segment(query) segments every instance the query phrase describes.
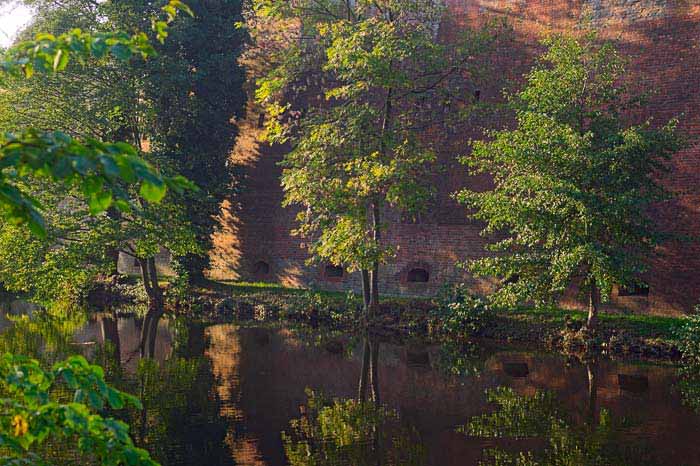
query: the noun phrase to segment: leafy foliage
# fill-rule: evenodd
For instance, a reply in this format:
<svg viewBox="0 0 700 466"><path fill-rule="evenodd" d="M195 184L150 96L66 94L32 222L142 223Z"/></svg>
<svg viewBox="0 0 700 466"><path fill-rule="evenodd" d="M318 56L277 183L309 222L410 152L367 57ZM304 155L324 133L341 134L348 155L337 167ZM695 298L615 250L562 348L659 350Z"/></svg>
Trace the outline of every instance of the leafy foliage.
<svg viewBox="0 0 700 466"><path fill-rule="evenodd" d="M394 412L367 402L360 402L352 399L329 401L307 388L308 401L305 416L291 422L291 431L282 433L285 451L289 463L294 466L310 465L319 466L323 465L352 464L358 466L378 464L399 464L408 466L424 464L426 451L417 438L417 433L397 425L398 415ZM378 448L378 445L387 445L383 448Z"/></svg>
<svg viewBox="0 0 700 466"><path fill-rule="evenodd" d="M459 115L474 102L451 98L473 83L473 78L480 75L475 57L483 53L492 40L491 29L468 31L459 43L447 45L435 39L436 29L444 10L431 1L411 0L343 3L310 1L291 4L274 0L253 2L255 17L268 30L278 24L287 32L269 58L274 66L258 83L256 98L266 109L266 139L273 143L291 143L292 149L282 162L285 204L300 206L298 235L303 236L313 257L372 274L372 297L376 298L378 266L394 253L392 245L382 234L388 227L388 212L399 212L411 217L425 208L433 192L431 184L436 157L431 138L422 137L422 132L445 123L438 115ZM442 112L427 104L428 100L434 101Z"/></svg>
<svg viewBox="0 0 700 466"><path fill-rule="evenodd" d="M32 128L16 133L5 133L0 138L0 210L5 219L15 224L27 222L31 230L39 236L45 236L45 227L39 204L18 186L18 181L30 174L50 179L68 186L79 183L93 213L103 212L113 204L120 210L129 209L125 194L116 182L139 183L141 196L153 202L161 201L168 187L178 191L194 186L181 176L163 177L137 155L137 150L125 142L105 143L92 138L82 142L64 133L56 131L41 131ZM0 63L0 80L21 75L31 79L35 72L52 73L65 70L71 57L83 62L93 58L100 59L108 53L120 60L128 60L134 52L146 57L155 53L144 32L131 35L121 32L93 34L76 29L58 36L46 33L37 35L34 40L22 42L6 51ZM167 17L166 21L155 21L159 39L164 38L168 23L179 9L190 11L181 1L173 0L164 7Z"/></svg>
<svg viewBox="0 0 700 466"><path fill-rule="evenodd" d="M440 324L441 331L450 336L460 338L479 335L485 325L488 318L493 314L494 310L481 298L477 296L473 296L464 286L458 287L445 297L437 308L431 312L431 317L437 319Z"/></svg>
<svg viewBox="0 0 700 466"><path fill-rule="evenodd" d="M246 74L238 59L248 38L245 30L235 28L233 23L241 19L242 0L196 0L187 2L194 13L194 17L185 17L171 25L167 42L157 47L158 57L143 63L143 79L137 82L150 106L148 122L142 125L142 132L148 135L152 150L168 163L172 170L183 175L199 187L198 191L186 191L179 201L187 205L184 213L202 250L207 251L211 248L211 235L216 226L222 200L235 192L236 168L229 159L238 134L237 121L243 114L247 97L243 89ZM200 277L208 267L208 255L199 253L180 258L183 267L193 279ZM141 2L128 2L118 1L113 6L129 19L130 9L142 9Z"/></svg>
<svg viewBox="0 0 700 466"><path fill-rule="evenodd" d="M681 146L674 119L658 129L648 122L634 126L625 124L624 112L635 109L635 103L623 81L625 70L623 60L609 43L599 46L593 34L581 40L555 35L544 41L548 49L536 67L528 74L525 89L510 99L516 110L516 129L489 132L490 140L473 142L473 153L462 160L476 172L493 174L494 188L484 192L464 190L456 194L459 200L474 210L473 217L487 223L483 233L494 239L487 249L498 254L469 263L470 270L479 276L493 276L502 280L492 299L499 304L512 305L525 302L546 303L558 298L574 281L597 302L598 294L607 299L614 284L627 285L641 282L646 261L663 237L648 216L650 207L666 198L667 193L659 182L666 170L665 163Z"/></svg>
<svg viewBox="0 0 700 466"><path fill-rule="evenodd" d="M682 365L679 370L680 377L679 386L682 397L685 403L697 411L700 411L700 305L696 309L696 313L686 318L685 322L677 332L679 342L678 347L682 354Z"/></svg>
<svg viewBox="0 0 700 466"><path fill-rule="evenodd" d="M487 449L485 453L485 460L482 465L506 466L603 465L629 465L656 464L649 456L649 451L637 445L631 448L621 439L618 431L622 424L615 423L608 410L602 409L595 424L581 427L575 426L562 415L563 411L553 395L548 392L538 391L532 396L520 396L512 389L505 386L487 391L487 399L498 407L495 412L474 417L457 430L471 436L486 438L500 438L523 439L537 437L545 439L548 444L544 451L538 452L525 451L513 453L497 448Z"/></svg>
<svg viewBox="0 0 700 466"><path fill-rule="evenodd" d="M105 418L96 413L108 406L113 409L121 409L128 405L140 407L140 402L132 396L114 389L105 383L103 370L98 366L90 365L83 357L73 356L62 362L55 364L50 371L44 371L36 360L7 353L0 360L0 382L3 392L7 397L1 400L4 411L0 421L0 442L10 456L0 459L5 462L16 460L30 460L35 464L42 459L32 456L32 450L50 439L75 439L78 450L85 455L93 455L106 465L157 465L150 458L147 452L134 446L128 434L128 425L111 418ZM73 393L73 401L66 403L58 401L53 393L59 385Z"/></svg>

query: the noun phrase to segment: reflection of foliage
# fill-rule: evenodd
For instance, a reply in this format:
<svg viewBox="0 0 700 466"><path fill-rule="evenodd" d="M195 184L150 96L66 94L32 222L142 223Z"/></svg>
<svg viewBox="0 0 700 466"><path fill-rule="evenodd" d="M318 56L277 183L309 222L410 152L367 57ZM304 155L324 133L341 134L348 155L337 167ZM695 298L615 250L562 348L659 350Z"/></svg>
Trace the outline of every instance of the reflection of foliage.
<svg viewBox="0 0 700 466"><path fill-rule="evenodd" d="M10 352L24 354L48 363L52 363L78 352L73 342L73 336L77 330L83 327L87 321L86 313L78 309L66 310L55 306L45 311L35 311L32 316L23 315L19 316L4 316L12 323L0 333L0 353Z"/></svg>
<svg viewBox="0 0 700 466"><path fill-rule="evenodd" d="M459 376L472 376L480 374L485 360L479 354L479 346L469 343L462 344L450 341L441 345L439 349L434 363L434 367L444 374Z"/></svg>
<svg viewBox="0 0 700 466"><path fill-rule="evenodd" d="M519 438L532 437L547 431L551 426L553 422L559 422L557 418L556 400L550 392L538 392L532 397L522 397L516 394L512 389L505 387L499 387L487 392L488 401L497 404L499 409L493 413L479 416L470 420L465 429L470 435L482 437L504 437Z"/></svg>
<svg viewBox="0 0 700 466"><path fill-rule="evenodd" d="M285 451L290 466L314 466L348 464L356 466L383 464L408 466L425 464L425 450L416 432L401 426L396 412L367 402L361 402L351 399L330 401L316 394L312 390L307 390L308 397L307 412L300 419L292 421L290 432L282 432Z"/></svg>
<svg viewBox="0 0 700 466"><path fill-rule="evenodd" d="M211 369L205 357L195 356L190 358L176 357L169 359L161 365L150 359L141 360L137 372L137 380L127 380L123 382L141 397L144 409L130 412L128 421L138 441L156 458L164 464L224 464L227 454L224 443L225 427L221 422L217 422L218 414L218 404L210 399L208 389L213 383Z"/></svg>
<svg viewBox="0 0 700 466"><path fill-rule="evenodd" d="M686 323L678 330L679 342L679 348L682 353L682 366L679 371L681 377L680 379L679 386L684 403L697 411L700 411L700 306L696 306L697 313L687 318Z"/></svg>
<svg viewBox="0 0 700 466"><path fill-rule="evenodd" d="M650 458L649 451L641 445L626 444L618 434L621 425L615 423L607 410L601 410L598 421L595 425L575 426L563 417L564 410L560 408L555 398L551 393L537 391L533 397L519 396L512 388L501 387L487 392L489 401L496 404L498 408L495 412L474 417L458 430L468 435L477 437L522 439L529 438L544 438L549 444L543 451L533 452L528 451L513 453L498 449L490 449L486 451L484 464L499 466L519 466L554 465L558 466L647 465L658 464Z"/></svg>
<svg viewBox="0 0 700 466"><path fill-rule="evenodd" d="M54 365L50 371L43 370L38 361L22 356L7 354L0 361L0 387L5 398L0 399L3 411L0 421L0 444L3 448L0 454L0 464L42 464L39 453L47 443L57 439L75 444L74 451L98 460L102 464L156 465L146 451L135 447L129 435L129 427L125 423L98 415L107 406L113 409L121 409L128 405L140 408L140 402L134 397L106 385L101 367L90 364L81 356L72 356L65 361ZM73 394L73 402L62 402L56 394L67 391Z"/></svg>
<svg viewBox="0 0 700 466"><path fill-rule="evenodd" d="M219 408L218 399L212 396L208 388L215 385L209 361L202 354L204 347L203 327L186 323L184 319L169 320L170 331L173 338L173 357L160 365L152 360L141 360L136 375L121 366L115 356L115 344L109 340L103 345L94 345L88 353L91 361L99 363L104 369L105 377L114 387L136 395L142 399L144 409L132 409L118 414L130 427L130 431L138 445L148 450L153 458L165 464L228 464L230 456L224 441L226 426L218 417ZM50 307L47 311L36 311L31 316L11 317L11 324L0 333L0 352L10 351L14 348L40 360L46 365L82 351L82 346L74 344L74 335L87 324L86 313ZM57 438L44 445L40 453L51 464L75 464L75 453L65 445L72 445L73 439ZM62 402L70 399L68 391L63 390L52 395L60 396Z"/></svg>

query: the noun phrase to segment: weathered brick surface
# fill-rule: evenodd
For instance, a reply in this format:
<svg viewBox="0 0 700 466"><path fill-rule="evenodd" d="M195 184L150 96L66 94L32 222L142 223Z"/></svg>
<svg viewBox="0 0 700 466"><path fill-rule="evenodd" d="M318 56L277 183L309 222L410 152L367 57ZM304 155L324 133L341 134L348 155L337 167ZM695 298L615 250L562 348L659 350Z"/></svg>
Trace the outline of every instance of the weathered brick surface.
<svg viewBox="0 0 700 466"><path fill-rule="evenodd" d="M480 88L482 101L497 101L507 83L521 78L541 50L538 39L547 32L576 31L585 17L607 38L613 40L630 62L628 80L653 93L642 114L630 116L632 120L640 121L650 117L660 124L675 116L680 117L681 128L690 138L690 147L674 157L669 175L663 181L674 193L674 199L656 208L654 214L663 229L683 235L700 235L700 0L446 0L451 13L441 26L440 37L448 40L461 27L490 15L506 15L514 29L514 38L492 55L492 63L499 71L497 78ZM324 268L304 265L307 255L299 239L290 235L294 225L294 211L281 208L280 168L276 165L288 148L267 146L257 140L260 110L250 103L233 159L245 174L238 189L222 207L221 226L215 236L212 277L235 279L265 279L293 286L314 286L330 289L359 288L359 277L349 276L340 281L330 281L324 278ZM436 293L446 282L467 281L482 291L488 288L488 282L475 282L455 264L483 254L484 239L479 236L480 226L466 218L465 211L450 198L451 193L465 186L481 189L488 187L489 180L484 177L470 177L454 158L466 152L466 140L479 135L473 128L441 133L440 164L446 169L439 177L437 199L428 212L415 222L407 223L395 216L386 235L387 239L399 247L394 261L382 270L384 291L391 294L428 295ZM700 240L668 242L659 248L659 257L651 259L651 273L646 277L651 289L648 297L615 297L615 305L643 312L675 314L689 311L700 298ZM406 273L412 267L424 267L430 274L428 283L406 283ZM270 265L270 275L263 277L254 275L255 264L262 260ZM510 121L481 121L482 125L502 127Z"/></svg>

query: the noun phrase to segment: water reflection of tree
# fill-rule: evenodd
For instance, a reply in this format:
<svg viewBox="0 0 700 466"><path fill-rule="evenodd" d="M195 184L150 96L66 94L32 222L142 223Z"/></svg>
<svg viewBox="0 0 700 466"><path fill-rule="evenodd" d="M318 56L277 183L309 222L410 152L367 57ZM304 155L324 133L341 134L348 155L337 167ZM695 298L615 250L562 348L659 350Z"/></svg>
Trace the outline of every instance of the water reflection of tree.
<svg viewBox="0 0 700 466"><path fill-rule="evenodd" d="M625 420L617 420L605 409L597 410L597 381L595 365L587 364L589 381L588 401L585 411L585 423L577 426L551 392L537 390L533 396L519 396L512 388L500 387L487 391L487 399L498 407L494 412L474 417L457 430L473 437L511 439L535 442L542 438L547 445L543 448L515 452L494 448L485 451L483 465L506 466L625 466L660 465L653 457L651 449L643 443L624 436L621 431L627 426Z"/></svg>
<svg viewBox="0 0 700 466"><path fill-rule="evenodd" d="M425 465L426 451L416 430L401 423L397 413L381 404L379 378L379 339L366 332L362 344L362 362L358 388L357 399L327 399L307 388L308 403L301 407L302 416L290 423L290 429L282 434L285 453L290 466L337 466L341 465L364 466L400 465L404 466Z"/></svg>
<svg viewBox="0 0 700 466"><path fill-rule="evenodd" d="M38 360L47 365L66 358L79 352L80 348L75 345L73 335L87 323L87 315L85 311L77 309L67 312L59 308L52 309L34 312L33 315L5 316L12 323L0 333L0 354L8 352L27 355Z"/></svg>
<svg viewBox="0 0 700 466"><path fill-rule="evenodd" d="M366 466L394 465L409 466L425 465L426 451L416 431L401 424L396 412L369 401L361 401L353 399L329 400L308 390L308 403L303 407L303 416L291 422L290 430L282 433L285 453L291 466L337 466L341 465Z"/></svg>
<svg viewBox="0 0 700 466"><path fill-rule="evenodd" d="M173 321L170 328L174 335L172 356L159 365L152 357L142 357L135 375L124 377L123 383L140 396L143 406L142 410L128 413L128 420L136 442L163 464L231 464L231 456L224 441L227 426L219 416L220 402L216 396L211 396L210 389L215 383L210 360L204 356L205 341L203 325L188 325L181 321Z"/></svg>

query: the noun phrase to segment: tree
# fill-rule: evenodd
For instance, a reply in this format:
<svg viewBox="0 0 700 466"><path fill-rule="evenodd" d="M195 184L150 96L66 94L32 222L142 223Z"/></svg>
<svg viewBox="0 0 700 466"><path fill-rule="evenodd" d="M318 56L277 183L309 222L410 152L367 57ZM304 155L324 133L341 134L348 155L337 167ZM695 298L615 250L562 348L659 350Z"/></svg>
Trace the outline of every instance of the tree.
<svg viewBox="0 0 700 466"><path fill-rule="evenodd" d="M238 54L245 40L245 30L233 26L240 17L240 0L198 0L187 3L195 16L181 18L167 28L167 40L152 45L156 53L145 60L128 60L102 59L85 67L69 63L64 71L45 80L20 80L10 83L11 92L0 97L22 110L4 118L15 127L30 125L60 129L76 137L114 138L129 141L152 163L159 166L165 165L198 185L201 189L185 191L178 201L190 207L184 211L201 246L196 252L179 259L191 277L201 276L208 265L206 253L221 198L230 191L233 173L227 161L237 133L235 121L241 113L246 99L242 89L243 73L238 63ZM37 31L47 31L57 35L77 26L90 31L123 30L143 30L150 27L150 18L159 11L162 1L131 0L99 2L44 0L23 0L36 8L37 17L21 37L27 37Z"/></svg>
<svg viewBox="0 0 700 466"><path fill-rule="evenodd" d="M246 41L245 29L235 27L235 22L241 20L242 0L196 0L187 2L194 13L193 17L184 18L170 28L168 39L163 45L157 47L159 57L144 63L144 96L151 104L154 124L148 129L151 147L168 159L173 169L195 183L201 189L185 193L182 201L188 205L185 215L192 227L200 247L197 254L189 253L180 260L192 280L200 278L209 265L208 251L211 247L211 238L222 199L230 194L235 174L229 160L237 135L236 120L243 115L246 99L243 89L245 73L237 61ZM115 3L122 9L129 7L121 1Z"/></svg>
<svg viewBox="0 0 700 466"><path fill-rule="evenodd" d="M195 242L187 212L201 211L190 204L190 210L180 205L188 200L185 196L173 197L155 206L141 193L127 193L135 200L128 211L109 208L103 216L93 209L88 210L75 189L57 189L34 180L29 188L35 198L55 207L49 214L48 237L45 241L29 238L8 224L2 226L3 251L0 275L6 287L14 291L33 291L42 299L57 299L55 289L63 290L74 296L101 274L116 274L119 252L132 255L141 265L143 283L149 302L142 347L145 353L152 345L147 342L164 310L164 300L155 265L155 255L163 246L176 255L201 254L202 250ZM2 115L2 126L12 129L34 124L61 130L75 137L90 138L118 137L128 140L137 148L139 155L169 173L176 173L180 163L162 147L156 116L168 113L156 107L157 98L146 98L148 89L158 87L155 76L171 61L188 70L177 47L167 57L150 55L148 61L108 57L89 57L86 66L70 62L63 71L45 80L7 80L2 98L9 103L8 108L17 107L22 111ZM90 31L117 29L133 30L135 26L148 26L147 19L158 10L151 2L56 2L52 0L37 0L30 2L41 8L37 19L22 36L27 36L38 30L60 34L77 24ZM180 90L172 82L167 91L173 95L188 94L189 86L180 77ZM160 50L171 42L173 29L169 27L166 31L170 36L168 42L155 46ZM202 69L203 81L214 79L210 70ZM198 108L194 103L182 102L176 108ZM171 138L182 128L167 128ZM23 257L22 266L17 269L15 257ZM215 61L217 55L209 53L208 58ZM180 43L188 36L180 32ZM196 194L186 194L191 198L198 198ZM227 99L215 98L216 103Z"/></svg>
<svg viewBox="0 0 700 466"><path fill-rule="evenodd" d="M81 141L59 131L45 131L30 128L14 133L4 133L0 138L0 153L2 173L0 180L0 212L3 218L13 223L26 223L36 235L45 235L45 227L38 203L18 187L29 173L68 186L80 186L93 214L102 212L113 205L121 210L129 209L126 192L118 186L120 182L140 183L140 194L146 199L157 203L163 198L168 187L178 192L193 185L181 176L161 177L149 164L139 157L135 148L124 142L108 143L92 138ZM0 62L0 83L9 76L31 78L37 72L47 74L64 71L71 58L83 63L91 59L100 59L109 55L120 60L128 60L134 53L146 57L155 53L146 33L138 33L131 36L123 32L90 33L75 29L57 36L50 34L38 34L34 40L24 41L6 51ZM173 19L178 9L187 8L182 2L174 0L164 6L169 21L154 21L154 26L158 31L158 38L163 40L167 32L167 23Z"/></svg>
<svg viewBox="0 0 700 466"><path fill-rule="evenodd" d="M273 50L271 59L275 66L258 83L256 98L267 108L266 138L273 143L291 142L292 149L282 162L285 205L300 206L298 234L305 238L312 256L361 273L365 310L370 315L376 311L379 300L379 268L392 256L393 247L385 236L390 211L413 216L425 207L432 194L431 177L435 172L435 141L422 135L428 129L450 124L437 115L460 117L474 104L471 88L480 71L475 57L484 52L493 32L490 28L466 32L463 39L454 44L444 44L436 39L437 27L445 12L433 2L421 0L289 3L263 0L254 3L260 30L271 30L270 19L287 26L279 50L265 42L265 47Z"/></svg>
<svg viewBox="0 0 700 466"><path fill-rule="evenodd" d="M489 132L490 140L474 142L471 155L464 157L464 162L476 172L492 174L494 188L483 193L465 189L457 194L459 201L474 209L472 217L485 222L484 235L496 235L487 249L497 254L471 262L469 268L478 276L493 276L502 280L493 295L494 302L509 305L521 302L545 303L554 300L574 283L589 300L587 328L595 328L600 301L609 297L613 284L626 285L640 283L646 262L663 236L649 217L650 206L666 198L668 193L659 182L666 170L665 163L681 146L674 119L659 128L648 121L637 126L625 123L625 112L633 111L638 100L624 83L625 69L623 62L611 44L597 45L595 35L579 39L555 35L543 41L547 49L539 63L527 76L525 88L511 99L516 109L516 129Z"/></svg>
<svg viewBox="0 0 700 466"><path fill-rule="evenodd" d="M81 452L93 455L104 464L155 464L145 451L134 447L124 423L95 414L107 405L118 410L129 404L140 407L138 400L108 386L101 368L90 365L81 357L75 357L55 366L50 372L44 371L37 362L24 357L6 354L0 362L0 381L3 393L9 396L1 400L5 410L0 420L0 441L8 455L2 462L35 464L40 459L26 452L51 437L78 439L77 445ZM82 142L60 131L42 131L30 128L21 132L3 134L0 143L0 213L5 221L26 225L38 236L46 236L46 228L39 204L29 193L32 178L48 180L64 188L79 187L92 215L102 213L113 204L122 211L130 211L129 195L119 184L140 184L140 195L146 200L159 203L168 187L178 190L193 186L182 177L163 177L138 155L133 147L124 142L106 143L93 138ZM25 41L6 52L0 64L0 79L10 76L31 78L35 72L50 73L64 70L71 58L83 61L102 58L109 54L118 59L127 59L135 52L145 57L153 54L153 48L144 32L130 36L124 32L90 33L75 29L61 35L39 34L34 41ZM161 41L167 34L168 24L180 9L189 10L181 1L172 0L163 7L168 19L164 21L154 20L154 28ZM73 403L62 403L55 399L59 379L75 394Z"/></svg>

